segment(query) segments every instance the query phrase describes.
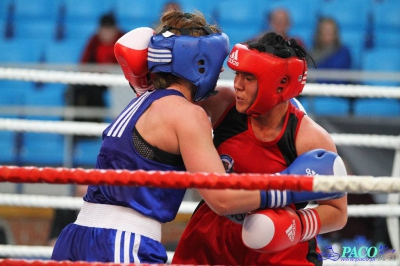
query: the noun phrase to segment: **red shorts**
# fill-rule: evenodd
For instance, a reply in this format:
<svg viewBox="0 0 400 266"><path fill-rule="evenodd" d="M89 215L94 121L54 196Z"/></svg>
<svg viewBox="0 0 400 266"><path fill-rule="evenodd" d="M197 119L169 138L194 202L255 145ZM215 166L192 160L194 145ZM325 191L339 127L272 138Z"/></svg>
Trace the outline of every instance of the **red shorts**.
<svg viewBox="0 0 400 266"><path fill-rule="evenodd" d="M318 259L319 251L315 238L307 242L302 242L286 250L275 253L261 253L247 248L242 242L241 235L242 225L236 223L223 216L217 215L209 208L207 204L203 204L194 214L187 226L176 249L172 264L200 264L204 265L208 264L213 265L294 265L298 266L303 265L322 265L322 261Z"/></svg>

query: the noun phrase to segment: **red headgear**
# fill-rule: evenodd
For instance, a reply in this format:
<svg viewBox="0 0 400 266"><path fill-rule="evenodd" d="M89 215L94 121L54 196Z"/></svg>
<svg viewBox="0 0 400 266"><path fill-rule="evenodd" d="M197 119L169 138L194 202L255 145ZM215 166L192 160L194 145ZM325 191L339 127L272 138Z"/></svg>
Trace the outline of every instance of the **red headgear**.
<svg viewBox="0 0 400 266"><path fill-rule="evenodd" d="M290 99L299 95L305 86L307 74L307 64L305 60L294 56L287 58L282 58L269 53L259 51L255 49L249 49L246 45L240 44L236 44L233 48L228 59L228 66L235 71L249 73L255 76L258 82L258 94L253 104L246 110L246 114L256 116L267 112L272 108L279 103Z"/></svg>

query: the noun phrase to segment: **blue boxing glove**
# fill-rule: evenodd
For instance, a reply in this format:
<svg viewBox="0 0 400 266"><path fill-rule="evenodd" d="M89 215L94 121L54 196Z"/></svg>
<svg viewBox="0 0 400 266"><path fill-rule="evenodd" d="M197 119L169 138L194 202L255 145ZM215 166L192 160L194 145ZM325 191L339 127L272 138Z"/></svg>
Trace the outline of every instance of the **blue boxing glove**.
<svg viewBox="0 0 400 266"><path fill-rule="evenodd" d="M305 153L296 158L294 162L286 169L276 175L286 174L289 175L305 175L309 176L322 175L333 175L346 176L347 174L345 166L340 156L335 153L321 149L317 149ZM306 201L320 200L337 199L343 197L346 193L299 192L287 190L282 191L278 190L269 190L267 191L261 191L261 200L260 207L261 209L270 208L278 208L287 206L293 203L308 202Z"/></svg>

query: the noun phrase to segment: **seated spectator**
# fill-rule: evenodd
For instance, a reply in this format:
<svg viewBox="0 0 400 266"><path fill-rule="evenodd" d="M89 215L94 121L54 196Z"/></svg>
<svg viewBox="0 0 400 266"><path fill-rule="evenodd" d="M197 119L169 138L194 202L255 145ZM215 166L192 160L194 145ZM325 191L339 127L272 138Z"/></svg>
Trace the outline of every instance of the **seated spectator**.
<svg viewBox="0 0 400 266"><path fill-rule="evenodd" d="M346 46L341 43L339 29L337 24L335 20L330 18L323 18L319 20L316 31L314 35L314 40L313 47L309 53L316 65L317 69L350 69L352 64L352 60L351 55L349 50ZM322 83L334 83L336 84L347 83L349 82L338 80L317 80L317 82ZM313 62L309 59L308 65L313 65Z"/></svg>
<svg viewBox="0 0 400 266"><path fill-rule="evenodd" d="M282 8L276 8L269 13L267 17L267 21L268 28L266 31L262 32L253 38L250 39L253 40L258 40L268 32L275 32L282 36L287 40L293 38L297 41L299 45L305 47L304 42L300 37L296 36L289 36L289 31L291 27L291 21L289 12L286 9Z"/></svg>
<svg viewBox="0 0 400 266"><path fill-rule="evenodd" d="M114 55L114 45L119 38L124 34L117 26L113 14L104 14L99 21L99 26L97 32L92 36L90 36L81 58L81 63L102 64L118 64ZM105 107L106 105L104 98L107 88L106 86L84 85L73 85L68 89L66 97L68 105L83 107ZM75 121L102 122L102 119L88 119L76 118Z"/></svg>

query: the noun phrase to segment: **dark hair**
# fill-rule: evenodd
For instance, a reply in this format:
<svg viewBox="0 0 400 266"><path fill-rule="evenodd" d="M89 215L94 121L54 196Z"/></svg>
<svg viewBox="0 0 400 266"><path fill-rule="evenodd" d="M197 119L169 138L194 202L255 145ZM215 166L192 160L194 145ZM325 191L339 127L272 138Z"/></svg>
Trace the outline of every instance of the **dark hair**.
<svg viewBox="0 0 400 266"><path fill-rule="evenodd" d="M116 21L114 15L112 13L108 13L108 14L103 15L100 20L100 26L103 27L114 27L116 25Z"/></svg>
<svg viewBox="0 0 400 266"><path fill-rule="evenodd" d="M303 47L297 43L295 39L286 40L280 35L274 32L268 32L257 41L250 41L246 43L249 48L258 50L258 51L270 53L282 58L288 58L292 56L296 56L300 58L305 58L307 55L307 53Z"/></svg>

